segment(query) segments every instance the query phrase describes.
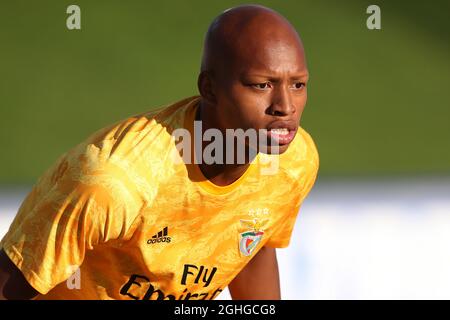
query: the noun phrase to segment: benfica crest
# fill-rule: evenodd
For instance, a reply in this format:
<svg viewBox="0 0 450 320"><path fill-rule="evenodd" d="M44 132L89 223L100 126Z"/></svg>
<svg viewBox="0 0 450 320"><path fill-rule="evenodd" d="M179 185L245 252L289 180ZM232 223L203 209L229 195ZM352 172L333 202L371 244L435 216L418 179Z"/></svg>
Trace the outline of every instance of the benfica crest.
<svg viewBox="0 0 450 320"><path fill-rule="evenodd" d="M264 234L262 227L267 221L267 218L262 221L258 219L251 220L240 220L243 226L250 230L245 231L240 234L240 238L239 247L240 251L244 256L248 256L252 254L255 249L261 241Z"/></svg>

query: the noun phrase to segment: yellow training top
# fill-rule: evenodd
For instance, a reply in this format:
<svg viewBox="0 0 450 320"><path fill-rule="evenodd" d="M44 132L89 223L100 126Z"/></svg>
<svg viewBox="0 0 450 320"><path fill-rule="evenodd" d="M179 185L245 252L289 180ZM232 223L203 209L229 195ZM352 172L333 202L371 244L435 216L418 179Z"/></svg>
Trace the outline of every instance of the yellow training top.
<svg viewBox="0 0 450 320"><path fill-rule="evenodd" d="M301 127L285 153L279 156L258 154L243 176L228 186L217 186L205 178L197 165L187 165L180 161L174 161L174 154L178 155L172 132L178 128L185 128L192 132L195 113L200 97L191 97L162 109L131 118L99 131L64 155L39 180L21 206L15 219L0 245L32 286L43 295L38 299L214 299L232 280L257 252L263 246L284 247L288 245L300 205L314 184L318 168L318 153L311 138ZM265 174L262 170L267 164L261 160L278 156L279 166L275 174Z"/></svg>

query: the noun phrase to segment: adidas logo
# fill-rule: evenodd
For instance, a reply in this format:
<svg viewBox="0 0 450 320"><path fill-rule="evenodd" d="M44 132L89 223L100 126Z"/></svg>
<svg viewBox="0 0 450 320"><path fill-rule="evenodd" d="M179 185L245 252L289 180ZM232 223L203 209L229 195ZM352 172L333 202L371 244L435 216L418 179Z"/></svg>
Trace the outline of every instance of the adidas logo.
<svg viewBox="0 0 450 320"><path fill-rule="evenodd" d="M150 239L148 239L147 244L153 244L162 242L169 243L171 242L171 237L168 236L168 227L165 227L164 229L160 231L156 234Z"/></svg>

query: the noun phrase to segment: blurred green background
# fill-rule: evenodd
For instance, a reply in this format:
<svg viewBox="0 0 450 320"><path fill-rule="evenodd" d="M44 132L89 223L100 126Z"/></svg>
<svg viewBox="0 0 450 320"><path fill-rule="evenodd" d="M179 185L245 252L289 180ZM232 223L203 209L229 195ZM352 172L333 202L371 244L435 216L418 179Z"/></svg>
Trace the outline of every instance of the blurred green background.
<svg viewBox="0 0 450 320"><path fill-rule="evenodd" d="M54 1L0 1L0 184L31 184L57 157L96 130L118 120L197 93L196 83L204 34L211 20L226 8L245 2L239 1ZM321 177L365 177L407 175L450 175L450 100L449 23L450 1L412 3L407 1L341 1L257 1L278 11L293 23L304 41L311 77L308 103L301 123L313 136L321 154ZM80 5L82 30L69 31L66 27L66 8L71 4ZM366 25L366 8L371 4L380 5L382 30L367 30Z"/></svg>

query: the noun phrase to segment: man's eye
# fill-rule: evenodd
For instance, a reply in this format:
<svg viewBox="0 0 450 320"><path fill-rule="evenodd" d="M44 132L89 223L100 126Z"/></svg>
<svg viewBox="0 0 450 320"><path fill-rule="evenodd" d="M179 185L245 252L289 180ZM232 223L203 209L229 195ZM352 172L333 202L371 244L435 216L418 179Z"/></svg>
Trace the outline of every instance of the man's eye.
<svg viewBox="0 0 450 320"><path fill-rule="evenodd" d="M303 89L306 85L306 84L302 82L298 82L293 85L294 89Z"/></svg>
<svg viewBox="0 0 450 320"><path fill-rule="evenodd" d="M266 83L260 83L251 85L257 89L262 90L268 89L270 85L267 81Z"/></svg>

